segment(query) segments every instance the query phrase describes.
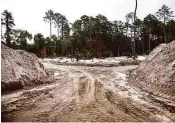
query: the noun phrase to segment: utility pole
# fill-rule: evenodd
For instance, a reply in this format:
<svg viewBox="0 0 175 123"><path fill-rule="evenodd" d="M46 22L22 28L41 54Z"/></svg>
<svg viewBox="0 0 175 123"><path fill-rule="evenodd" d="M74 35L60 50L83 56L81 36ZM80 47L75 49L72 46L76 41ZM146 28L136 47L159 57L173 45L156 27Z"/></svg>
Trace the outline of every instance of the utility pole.
<svg viewBox="0 0 175 123"><path fill-rule="evenodd" d="M137 0L136 1L136 3L134 15L134 34L133 47L133 55L134 55L133 59L135 60L136 56L135 46L136 38L136 25L135 20L136 22L136 18L137 4Z"/></svg>

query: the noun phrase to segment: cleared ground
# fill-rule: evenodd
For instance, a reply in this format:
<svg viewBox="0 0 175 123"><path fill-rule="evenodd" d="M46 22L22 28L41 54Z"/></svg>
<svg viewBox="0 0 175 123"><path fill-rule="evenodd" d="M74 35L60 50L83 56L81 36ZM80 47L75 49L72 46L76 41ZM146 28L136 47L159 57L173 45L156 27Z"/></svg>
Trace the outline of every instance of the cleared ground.
<svg viewBox="0 0 175 123"><path fill-rule="evenodd" d="M115 66L106 67L105 63L99 67L94 66L92 67L81 65L72 65L56 64L56 62L52 62L52 64L49 60L43 62L44 66L50 70L54 72L55 79L53 83L46 85L38 86L34 88L26 90L21 90L17 92L5 95L2 95L2 121L175 121L175 114L161 104L160 101L166 103L171 103L170 101L157 97L145 92L141 89L131 86L133 81L131 81L128 75L132 69L136 69L137 65Z"/></svg>

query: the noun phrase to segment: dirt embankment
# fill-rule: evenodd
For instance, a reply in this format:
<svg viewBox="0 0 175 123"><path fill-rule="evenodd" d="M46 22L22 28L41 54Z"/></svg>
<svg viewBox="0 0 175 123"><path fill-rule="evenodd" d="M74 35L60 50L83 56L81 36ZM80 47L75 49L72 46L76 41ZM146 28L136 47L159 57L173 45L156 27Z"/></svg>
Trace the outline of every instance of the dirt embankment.
<svg viewBox="0 0 175 123"><path fill-rule="evenodd" d="M135 78L137 81L136 83L144 89L154 94L162 96L172 100L175 101L175 41L170 42L172 43L166 44L162 44L155 48L149 55L144 62L141 63L137 69L135 74Z"/></svg>
<svg viewBox="0 0 175 123"><path fill-rule="evenodd" d="M2 65L1 72L2 72L1 77L1 85L2 93L3 93L15 90L21 89L26 87L38 85L44 83L52 82L53 78L53 75L45 69L41 62L40 63L38 59L34 54L21 50L14 50L10 48L9 48L3 44L1 44L1 67Z"/></svg>

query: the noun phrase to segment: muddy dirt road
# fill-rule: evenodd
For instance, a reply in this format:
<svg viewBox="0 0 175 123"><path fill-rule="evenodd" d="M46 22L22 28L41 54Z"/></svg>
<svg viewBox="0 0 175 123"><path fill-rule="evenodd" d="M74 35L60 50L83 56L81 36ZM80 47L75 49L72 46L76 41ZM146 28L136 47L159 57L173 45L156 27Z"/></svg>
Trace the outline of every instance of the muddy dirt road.
<svg viewBox="0 0 175 123"><path fill-rule="evenodd" d="M17 92L5 95L2 95L2 121L68 121L175 121L175 114L161 105L157 100L163 100L157 97L151 96L150 94L130 85L130 82L127 74L133 69L134 69L138 66L127 66L107 67L103 67L71 66L57 65L46 62L43 63L45 67L53 71L54 71L55 80L52 84L46 85L38 86L34 88L26 90L22 90ZM162 99L167 103L173 103L166 100Z"/></svg>

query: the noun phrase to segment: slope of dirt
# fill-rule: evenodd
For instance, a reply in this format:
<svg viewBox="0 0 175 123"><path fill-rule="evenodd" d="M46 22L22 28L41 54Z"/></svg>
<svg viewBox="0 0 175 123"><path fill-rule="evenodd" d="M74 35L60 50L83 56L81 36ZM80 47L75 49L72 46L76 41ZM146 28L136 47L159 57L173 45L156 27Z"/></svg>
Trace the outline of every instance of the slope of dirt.
<svg viewBox="0 0 175 123"><path fill-rule="evenodd" d="M48 62L49 63L43 63L45 67L50 69L50 70L54 71L55 83L45 86L36 87L32 89L20 91L15 93L2 96L2 121L19 121L23 122L26 121L30 122L35 121L43 121L47 122L62 121L95 121L99 122L116 121L175 121L175 115L167 110L162 108L160 104L154 102L149 93L143 92L138 88L130 86L127 76L128 72L136 68L138 66L129 66L107 67L97 67L75 66L69 66L52 64Z"/></svg>
<svg viewBox="0 0 175 123"><path fill-rule="evenodd" d="M10 91L17 90L23 88L27 86L33 86L38 85L44 83L52 82L53 78L53 75L45 69L41 62L40 63L38 59L34 54L21 50L14 50L10 48L9 48L3 44L1 44L1 67L2 65L1 72L2 72L1 77L1 85L2 93L8 92Z"/></svg>
<svg viewBox="0 0 175 123"><path fill-rule="evenodd" d="M139 81L137 81L141 87L150 92L154 94L162 96L170 99L174 101L175 101L175 41L170 42L172 43L166 44L162 44L155 48L149 55L144 62L142 62L139 66L136 71L136 79Z"/></svg>

